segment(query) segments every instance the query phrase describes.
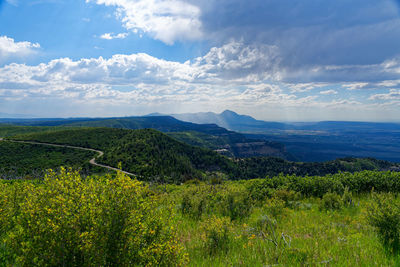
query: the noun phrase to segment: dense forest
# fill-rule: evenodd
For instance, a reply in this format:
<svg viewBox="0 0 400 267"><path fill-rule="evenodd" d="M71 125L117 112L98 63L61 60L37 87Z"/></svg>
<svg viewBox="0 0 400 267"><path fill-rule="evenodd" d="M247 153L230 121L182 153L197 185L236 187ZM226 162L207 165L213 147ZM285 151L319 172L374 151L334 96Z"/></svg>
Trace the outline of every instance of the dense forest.
<svg viewBox="0 0 400 267"><path fill-rule="evenodd" d="M52 147L40 145L25 144L8 142L0 142L0 179L11 179L32 177L33 178L41 177L46 169L57 169L61 166L72 167L76 169L81 168L83 172L87 173L91 168L88 163L90 159L94 157L97 153L61 147Z"/></svg>
<svg viewBox="0 0 400 267"><path fill-rule="evenodd" d="M139 175L145 180L160 181L168 181L178 183L193 179L205 180L210 178L210 172L214 173L213 177L217 176L221 178L236 179L242 179L263 178L267 176L274 176L279 174L312 175L323 175L346 171L352 172L364 170L398 170L399 166L389 162L367 158L363 159L344 158L333 161L318 163L301 163L287 161L279 158L267 157L254 157L241 159L229 158L208 149L189 145L178 141L158 131L150 129L136 130L109 128L76 128L66 130L50 131L14 136L14 140L28 140L58 144L63 144L98 149L105 152L104 156L98 159L99 162L115 167L121 162L122 169Z"/></svg>

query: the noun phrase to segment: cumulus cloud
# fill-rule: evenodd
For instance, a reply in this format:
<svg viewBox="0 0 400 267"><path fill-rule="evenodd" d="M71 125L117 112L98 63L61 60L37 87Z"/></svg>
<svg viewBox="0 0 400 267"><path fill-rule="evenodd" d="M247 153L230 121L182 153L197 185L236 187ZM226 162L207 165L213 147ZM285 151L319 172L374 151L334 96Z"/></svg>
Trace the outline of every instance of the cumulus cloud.
<svg viewBox="0 0 400 267"><path fill-rule="evenodd" d="M286 73L282 72L280 51L276 46L262 45L247 45L242 42L233 41L222 46L212 48L203 56L182 63L160 59L143 53L127 55L115 55L109 58L86 58L78 60L67 58L56 59L35 66L13 63L0 68L0 103L18 101L19 105L32 106L28 101L35 103L44 102L43 106L51 107L50 102L57 101L70 109L65 111L66 116L81 115L130 115L147 110L147 112L162 111L166 112L197 111L192 108L215 110L218 107L246 110L253 110L276 118L285 119L285 109L291 114L313 117L311 110L323 115L326 110L336 110L339 105L344 113L348 108L355 113L374 106L364 102L369 98L356 100L342 99L338 91L330 89L333 85L329 83L286 83L284 79ZM330 102L324 102L319 99L320 94L337 94L340 99ZM395 91L391 92L391 98L382 95L372 96L369 100L395 101ZM396 72L396 63L386 61L380 64L390 72ZM398 80L387 80L379 82L387 85L399 84ZM296 93L308 92L305 96L297 96ZM356 82L346 84L357 88ZM83 113L84 107L88 108L87 113ZM112 105L112 111L106 107ZM366 83L366 88L371 84Z"/></svg>
<svg viewBox="0 0 400 267"><path fill-rule="evenodd" d="M339 93L335 90L331 90L333 89L330 90L320 91L320 94L325 95L334 95Z"/></svg>
<svg viewBox="0 0 400 267"><path fill-rule="evenodd" d="M85 59L75 61L68 58L61 58L34 66L13 63L0 68L0 92L7 92L8 98L23 99L71 99L75 103L95 104L133 105L150 107L156 105L168 105L172 107L185 104L189 106L194 103L205 105L212 103L222 103L226 106L233 103L242 103L242 105L249 105L286 102L290 105L296 105L296 96L283 92L278 85L271 85L268 81L276 76L274 64L280 60L276 48L267 46L257 47L248 47L239 42L233 42L220 47L213 48L203 56L183 63L159 59L146 54L115 55L107 59L101 57ZM304 99L298 100L304 103Z"/></svg>
<svg viewBox="0 0 400 267"><path fill-rule="evenodd" d="M199 40L202 36L202 24L200 20L201 10L196 6L180 0L137 0L133 1L127 0L86 0L86 2L95 2L100 5L113 6L117 8L116 14L126 28L136 33L138 30L149 34L154 38L170 45L179 40Z"/></svg>
<svg viewBox="0 0 400 267"><path fill-rule="evenodd" d="M400 100L400 90L392 89L387 93L379 94L375 94L369 97L371 98L368 99L373 100Z"/></svg>
<svg viewBox="0 0 400 267"><path fill-rule="evenodd" d="M101 39L111 40L114 39L125 39L128 35L128 33L123 33L115 34L115 35L112 33L105 33L100 36Z"/></svg>
<svg viewBox="0 0 400 267"><path fill-rule="evenodd" d="M35 53L38 48L40 48L40 44L38 43L32 43L27 41L17 42L12 38L10 38L6 36L0 36L0 62L12 57L24 57L32 54Z"/></svg>
<svg viewBox="0 0 400 267"><path fill-rule="evenodd" d="M240 0L87 0L86 1L115 8L115 13L125 27L135 33L147 33L149 36L168 44L172 44L177 41L207 41L220 48L232 40L238 40L251 51L255 47L264 47L269 50L276 79L292 84L321 83L354 83L355 88L362 83L377 83L382 81L397 80L399 75L397 58L400 54L400 18L396 9L396 1L390 0L377 1L373 0L333 1L318 0L314 1L292 0L256 0L248 2ZM256 80L261 72L264 65L267 73L271 73L271 62L260 62L255 75ZM254 69L248 68L249 72ZM111 35L105 37L110 39Z"/></svg>
<svg viewBox="0 0 400 267"><path fill-rule="evenodd" d="M258 82L278 76L275 69L276 65L279 60L278 54L275 48L266 46L260 47L248 47L239 42L233 42L220 47L213 48L205 56L183 63L159 59L143 53L127 55L115 55L108 59L100 57L74 61L68 58L55 59L46 64L40 64L36 66L27 66L19 64L12 64L1 68L0 78L16 82L28 80L41 83L58 81L85 84L92 83L101 83L115 85L138 84L167 84L183 82L197 84L201 83L214 84L244 83Z"/></svg>

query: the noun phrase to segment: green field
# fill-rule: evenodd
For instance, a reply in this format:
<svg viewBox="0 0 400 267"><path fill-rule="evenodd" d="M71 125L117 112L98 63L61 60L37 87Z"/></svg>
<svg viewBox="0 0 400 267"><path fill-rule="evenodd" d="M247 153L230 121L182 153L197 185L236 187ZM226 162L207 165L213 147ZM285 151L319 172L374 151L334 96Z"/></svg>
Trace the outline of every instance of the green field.
<svg viewBox="0 0 400 267"><path fill-rule="evenodd" d="M352 174L348 173L318 177L280 176L269 179L209 183L190 181L183 185L148 185L118 174L115 179L110 176L81 178L78 173L62 170L59 174L50 172L42 182L28 181L0 182L0 261L3 266L124 266L141 265L174 266L178 265L201 266L326 266L392 266L399 264L400 224L400 174L393 172L380 172L366 171Z"/></svg>

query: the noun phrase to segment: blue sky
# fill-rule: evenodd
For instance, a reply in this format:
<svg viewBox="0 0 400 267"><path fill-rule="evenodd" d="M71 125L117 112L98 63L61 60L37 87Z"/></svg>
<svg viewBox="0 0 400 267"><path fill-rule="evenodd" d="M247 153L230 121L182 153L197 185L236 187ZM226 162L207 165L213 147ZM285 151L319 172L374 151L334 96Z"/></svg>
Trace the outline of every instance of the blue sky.
<svg viewBox="0 0 400 267"><path fill-rule="evenodd" d="M263 120L288 121L349 120L374 121L400 121L400 1L388 0L251 0L74 0L0 0L0 113L21 114L43 117L112 116L141 115L154 112L177 113L208 111L220 112L228 108Z"/></svg>

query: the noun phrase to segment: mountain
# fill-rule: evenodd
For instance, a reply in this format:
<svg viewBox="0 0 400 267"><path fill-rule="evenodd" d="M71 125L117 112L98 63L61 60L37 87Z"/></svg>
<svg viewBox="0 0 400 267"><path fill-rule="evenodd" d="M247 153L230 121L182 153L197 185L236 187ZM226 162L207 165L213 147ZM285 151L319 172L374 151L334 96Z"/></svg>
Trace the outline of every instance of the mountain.
<svg viewBox="0 0 400 267"><path fill-rule="evenodd" d="M267 129L281 129L279 130L287 129L293 127L288 124L276 122L268 122L254 119L250 116L246 115L241 115L229 110L225 110L225 111L219 114L211 112L190 113L180 114L172 114L172 116L180 120L196 123L213 123L230 130L236 131L249 132L258 132Z"/></svg>

